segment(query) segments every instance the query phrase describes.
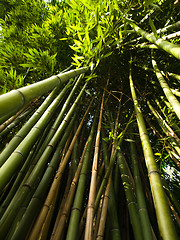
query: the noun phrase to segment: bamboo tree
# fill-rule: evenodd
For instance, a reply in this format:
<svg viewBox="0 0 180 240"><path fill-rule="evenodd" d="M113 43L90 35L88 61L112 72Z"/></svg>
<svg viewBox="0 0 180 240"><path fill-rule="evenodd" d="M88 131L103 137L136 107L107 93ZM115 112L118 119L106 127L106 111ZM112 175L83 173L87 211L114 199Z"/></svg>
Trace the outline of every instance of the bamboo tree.
<svg viewBox="0 0 180 240"><path fill-rule="evenodd" d="M177 237L175 229L170 215L170 211L167 202L165 193L164 193L158 169L155 161L148 135L141 111L139 107L131 74L131 70L130 73L129 77L130 81L130 86L135 109L138 126L142 145L146 164L148 172L153 198L155 208L157 216L160 233L163 239L177 239Z"/></svg>
<svg viewBox="0 0 180 240"><path fill-rule="evenodd" d="M21 88L17 90L13 90L10 92L6 94L0 96L0 117L1 117L12 112L20 110L20 109L35 98L44 94L58 86L59 86L68 81L69 79L86 72L89 68L88 67L84 67L76 70L71 70L67 72L53 76L40 82L35 83L26 87Z"/></svg>

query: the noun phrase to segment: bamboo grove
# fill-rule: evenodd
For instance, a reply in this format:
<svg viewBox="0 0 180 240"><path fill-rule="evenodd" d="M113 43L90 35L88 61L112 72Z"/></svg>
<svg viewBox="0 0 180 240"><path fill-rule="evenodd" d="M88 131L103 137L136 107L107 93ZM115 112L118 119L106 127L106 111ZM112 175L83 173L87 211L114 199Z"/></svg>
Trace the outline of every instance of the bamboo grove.
<svg viewBox="0 0 180 240"><path fill-rule="evenodd" d="M59 239L75 240L79 239L92 240L96 239L149 240L163 239L168 240L179 239L180 229L180 95L179 87L180 79L180 21L180 5L178 1L163 0L143 1L109 0L105 1L85 0L49 1L27 1L5 1L1 4L4 8L0 12L1 33L0 38L0 86L1 90L0 103L0 239L7 240L28 239L32 240Z"/></svg>

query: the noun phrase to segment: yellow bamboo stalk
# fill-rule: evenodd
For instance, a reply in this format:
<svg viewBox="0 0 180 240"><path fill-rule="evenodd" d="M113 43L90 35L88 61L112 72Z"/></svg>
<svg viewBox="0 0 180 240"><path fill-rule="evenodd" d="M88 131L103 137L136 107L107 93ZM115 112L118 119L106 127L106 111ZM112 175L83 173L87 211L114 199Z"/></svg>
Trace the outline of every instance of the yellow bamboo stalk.
<svg viewBox="0 0 180 240"><path fill-rule="evenodd" d="M103 106L104 102L105 92L104 90L103 95L100 109L100 113L98 126L95 145L95 150L92 168L91 180L90 187L88 203L87 208L87 215L85 233L85 240L92 240L93 236L93 227L94 211L94 207L96 192L97 175L98 157L99 149L100 137L102 118Z"/></svg>

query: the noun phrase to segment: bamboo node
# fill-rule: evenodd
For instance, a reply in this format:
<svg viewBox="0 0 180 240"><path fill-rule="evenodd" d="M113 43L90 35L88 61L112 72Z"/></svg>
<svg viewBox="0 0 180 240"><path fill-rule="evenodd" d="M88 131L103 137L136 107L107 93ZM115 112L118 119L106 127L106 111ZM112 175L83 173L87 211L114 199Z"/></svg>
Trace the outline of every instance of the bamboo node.
<svg viewBox="0 0 180 240"><path fill-rule="evenodd" d="M149 172L148 175L149 176L154 173L158 174L159 176L160 172L159 174L159 170L153 170Z"/></svg>
<svg viewBox="0 0 180 240"><path fill-rule="evenodd" d="M59 85L60 85L62 81L59 75L56 75L56 77L57 77L59 81Z"/></svg>
<svg viewBox="0 0 180 240"><path fill-rule="evenodd" d="M73 210L72 211L74 210L78 210L80 212L82 210L76 207L71 209Z"/></svg>
<svg viewBox="0 0 180 240"><path fill-rule="evenodd" d="M25 98L24 94L19 90L17 89L12 91L16 91L21 95L22 99L22 108L25 104Z"/></svg>

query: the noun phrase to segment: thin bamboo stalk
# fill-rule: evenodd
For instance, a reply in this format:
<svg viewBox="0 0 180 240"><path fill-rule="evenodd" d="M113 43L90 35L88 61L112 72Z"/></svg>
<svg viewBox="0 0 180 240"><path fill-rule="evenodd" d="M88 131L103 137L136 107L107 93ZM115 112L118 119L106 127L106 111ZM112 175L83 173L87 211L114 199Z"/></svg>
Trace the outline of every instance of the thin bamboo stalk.
<svg viewBox="0 0 180 240"><path fill-rule="evenodd" d="M109 177L111 173L113 165L114 165L116 159L117 149L118 151L117 146L120 146L122 141L123 141L124 136L133 118L134 114L135 113L133 113L130 118L124 129L121 133L121 136L120 136L115 149L113 154L112 159L107 169L103 179L100 187L96 197L95 204L95 212L97 209L98 205L101 198L101 196L103 193Z"/></svg>
<svg viewBox="0 0 180 240"><path fill-rule="evenodd" d="M87 177L88 167L89 166L90 154L92 147L93 140L96 123L96 117L95 117L88 140L87 150L86 151L82 168L79 180L75 197L72 209L69 223L68 228L66 239L69 240L76 240L78 236L78 229L80 218L81 209L82 209L83 198L85 190L85 185Z"/></svg>
<svg viewBox="0 0 180 240"><path fill-rule="evenodd" d="M97 236L97 239L102 239L104 235L105 226L106 222L106 217L108 208L109 206L109 213L111 221L110 222L111 235L112 239L120 239L120 234L118 218L117 213L115 197L113 185L112 180L111 182L112 176L112 172L109 177L108 183L106 189L104 196L103 206L102 209L102 213L99 228ZM121 105L121 99L119 103L117 114L117 115L115 123L114 132L113 136L115 140L114 141L117 141L117 132L119 117ZM115 142L114 142L112 146L111 153L110 162L112 161L114 150L115 152ZM109 163L106 157L105 158L105 163L106 171ZM105 149L104 154L104 155L107 154L107 149ZM122 94L121 97L120 99L122 98ZM105 144L104 147L106 148Z"/></svg>
<svg viewBox="0 0 180 240"><path fill-rule="evenodd" d="M15 127L21 122L21 123L28 117L26 116L30 115L33 111L35 109L31 108L30 109L26 111L23 113L18 117L11 123L1 132L0 133L0 141L5 137L7 137L10 131Z"/></svg>
<svg viewBox="0 0 180 240"><path fill-rule="evenodd" d="M172 129L167 123L161 116L153 107L150 103L151 102L147 101L147 105L148 105L152 113L153 113L162 129L168 137L169 142L171 143L172 147L174 147L178 154L180 155L180 140L173 130Z"/></svg>
<svg viewBox="0 0 180 240"><path fill-rule="evenodd" d="M96 192L96 180L97 176L98 158L99 148L100 140L100 136L102 119L103 107L105 95L105 91L104 90L103 95L100 110L99 121L97 131L95 146L94 158L93 159L92 171L90 187L88 203L87 208L86 229L85 227L85 240L92 240L93 236L93 227L94 209L94 204Z"/></svg>
<svg viewBox="0 0 180 240"><path fill-rule="evenodd" d="M49 206L50 206L53 200L53 199L57 197L57 190L61 182L62 176L64 172L65 168L67 164L76 140L79 134L85 119L87 114L88 113L92 103L92 100L91 103L85 113L81 121L75 135L63 160L60 164L57 172L48 195L46 200L44 204L40 214L38 218L30 236L29 239L37 239L41 231L41 229L47 216L49 210ZM85 88L87 84L88 83L86 83L81 91L81 94Z"/></svg>
<svg viewBox="0 0 180 240"><path fill-rule="evenodd" d="M166 196L163 190L163 189L158 169L155 161L148 135L143 117L139 107L131 74L131 70L129 75L131 92L134 104L139 131L142 145L149 177L154 204L157 216L160 232L161 235L163 239L177 239L176 231L175 230L171 217L169 208L167 202Z"/></svg>
<svg viewBox="0 0 180 240"><path fill-rule="evenodd" d="M170 103L174 110L174 111L179 119L180 119L180 104L179 102L172 92L168 85L157 66L156 62L152 56L152 64L154 69L156 73L157 78L163 90L166 97Z"/></svg>
<svg viewBox="0 0 180 240"><path fill-rule="evenodd" d="M68 81L69 79L86 72L89 70L89 67L83 67L75 70L71 70L67 72L56 75L44 80L30 85L16 90L13 90L10 92L0 96L0 117L1 117L12 112L20 110L23 107L35 98L44 94L58 86L59 86Z"/></svg>
<svg viewBox="0 0 180 240"><path fill-rule="evenodd" d="M168 74L169 76L175 78L173 79L177 79L180 83L180 75L173 73L169 73L168 71Z"/></svg>
<svg viewBox="0 0 180 240"><path fill-rule="evenodd" d="M25 111L30 107L28 106L31 106L32 103L29 104L29 105L24 108L22 109L13 116L11 117L0 125L0 132L1 132L10 124L18 117ZM0 121L1 123L1 119Z"/></svg>

